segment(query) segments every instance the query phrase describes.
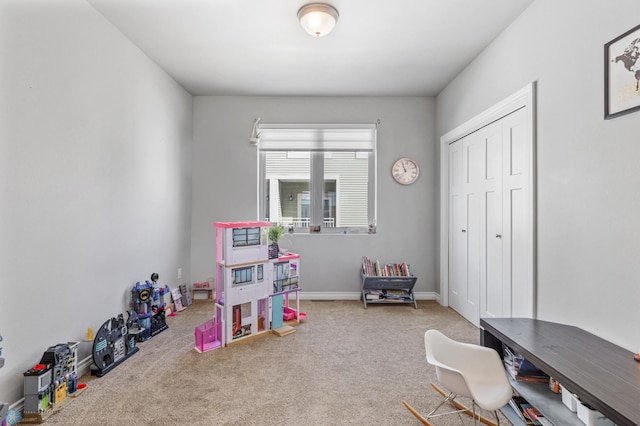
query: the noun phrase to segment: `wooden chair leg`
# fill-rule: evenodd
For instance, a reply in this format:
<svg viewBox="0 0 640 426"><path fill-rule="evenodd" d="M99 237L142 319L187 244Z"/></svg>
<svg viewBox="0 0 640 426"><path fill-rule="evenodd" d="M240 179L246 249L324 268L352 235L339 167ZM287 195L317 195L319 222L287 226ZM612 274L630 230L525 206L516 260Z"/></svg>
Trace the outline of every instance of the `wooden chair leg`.
<svg viewBox="0 0 640 426"><path fill-rule="evenodd" d="M474 417L473 411L464 405L457 401L454 400L450 402L458 409L463 410L464 413L472 417ZM476 413L476 418L481 422L489 426L498 426L498 423L490 419L480 415ZM440 394L444 397L446 397L446 392L441 389L435 384L431 383L432 387Z"/></svg>
<svg viewBox="0 0 640 426"><path fill-rule="evenodd" d="M475 418L473 411L467 407L463 404L455 400L450 401L455 408L476 419L485 424L489 426L499 426L498 423L490 419L479 414L475 414ZM409 404L403 400L402 402L405 407L422 423L427 426L433 426L431 422L421 415ZM446 398L447 395L445 391L444 391L435 384L431 383L432 386L441 396Z"/></svg>
<svg viewBox="0 0 640 426"><path fill-rule="evenodd" d="M407 409L422 423L427 426L434 426L427 419L422 416L410 405L405 401L403 400L402 402Z"/></svg>

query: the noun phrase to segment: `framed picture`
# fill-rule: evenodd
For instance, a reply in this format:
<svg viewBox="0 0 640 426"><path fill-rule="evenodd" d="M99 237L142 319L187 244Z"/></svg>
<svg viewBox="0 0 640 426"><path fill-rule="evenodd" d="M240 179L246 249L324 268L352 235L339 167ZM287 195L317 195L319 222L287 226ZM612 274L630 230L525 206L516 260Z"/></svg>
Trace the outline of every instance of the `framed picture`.
<svg viewBox="0 0 640 426"><path fill-rule="evenodd" d="M640 110L640 24L605 45L605 119L609 119Z"/></svg>

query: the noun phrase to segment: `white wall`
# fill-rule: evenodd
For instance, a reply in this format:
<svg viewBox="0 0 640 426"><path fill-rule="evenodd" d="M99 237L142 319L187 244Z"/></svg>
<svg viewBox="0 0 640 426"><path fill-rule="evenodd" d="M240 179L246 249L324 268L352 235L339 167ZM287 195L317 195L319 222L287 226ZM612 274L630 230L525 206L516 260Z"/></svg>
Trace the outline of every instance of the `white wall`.
<svg viewBox="0 0 640 426"><path fill-rule="evenodd" d="M257 151L248 143L254 118L261 117L264 122L374 122L379 118L381 122L378 133L378 233L373 235L286 234L281 241L281 246L301 254L302 293L357 293L360 289L359 269L363 255L386 262L408 261L418 277L416 288L419 292L436 292L436 243L437 227L436 182L435 105L434 98L418 97L401 98L267 97L203 97L194 97L194 138L192 248L192 278L200 281L215 274L215 233L212 223L216 221L256 220L257 216ZM414 185L399 186L391 179L390 170L394 160L404 156L414 157L421 166L420 177Z"/></svg>
<svg viewBox="0 0 640 426"><path fill-rule="evenodd" d="M0 371L0 401L13 403L23 396L22 373L36 364L49 345L84 339L88 326L96 331L105 320L126 311L131 289L136 281L148 279L151 272L159 272L161 284L176 285L177 267L183 267L185 283L190 281L188 274L191 190L192 97L138 50L87 3L79 0L3 0L0 4L0 226L0 328L5 366ZM89 353L91 343L81 344L81 355Z"/></svg>
<svg viewBox="0 0 640 426"><path fill-rule="evenodd" d="M640 304L640 228L638 224L640 173L638 173L640 113L605 121L603 117L604 80L604 44L638 24L637 0L615 0L604 2L597 0L537 0L437 97L437 133L439 137L532 81L537 81L537 163L538 318L575 325L636 352L640 344L640 329L635 326Z"/></svg>

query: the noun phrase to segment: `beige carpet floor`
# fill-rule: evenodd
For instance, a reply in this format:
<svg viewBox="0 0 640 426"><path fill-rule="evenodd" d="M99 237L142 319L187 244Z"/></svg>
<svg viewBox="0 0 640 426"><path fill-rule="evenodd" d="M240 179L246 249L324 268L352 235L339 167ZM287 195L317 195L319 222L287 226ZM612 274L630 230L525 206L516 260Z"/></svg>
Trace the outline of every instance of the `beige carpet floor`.
<svg viewBox="0 0 640 426"><path fill-rule="evenodd" d="M308 318L291 334L280 337L270 334L231 346L199 354L194 348L194 328L213 316L213 304L209 301L196 301L184 311L167 319L169 328L147 341L139 343L140 350L101 378L84 375L79 382L87 384L87 389L71 401L64 409L47 420L45 424L72 425L402 425L420 424L401 403L406 400L423 414L438 403L440 398L428 384L435 379L435 370L425 362L423 335L427 329L435 327L456 340L479 343L479 331L455 312L432 301L418 301L418 310L409 305L371 305L365 310L359 301L303 301L301 306ZM456 416L436 420L437 425L461 424ZM511 424L503 416L500 424Z"/></svg>

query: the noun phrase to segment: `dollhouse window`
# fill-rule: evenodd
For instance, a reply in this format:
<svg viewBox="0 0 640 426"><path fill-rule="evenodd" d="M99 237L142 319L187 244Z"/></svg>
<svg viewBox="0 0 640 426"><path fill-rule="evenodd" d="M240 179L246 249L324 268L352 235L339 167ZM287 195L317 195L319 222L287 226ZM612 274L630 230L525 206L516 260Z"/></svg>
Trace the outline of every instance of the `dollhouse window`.
<svg viewBox="0 0 640 426"><path fill-rule="evenodd" d="M259 265L257 265L257 274L256 272L257 277L257 281L263 281L263 265L261 264Z"/></svg>
<svg viewBox="0 0 640 426"><path fill-rule="evenodd" d="M234 284L237 285L253 282L253 266L249 267L246 267L233 269L233 274Z"/></svg>
<svg viewBox="0 0 640 426"><path fill-rule="evenodd" d="M251 228L239 228L233 229L233 247L238 247L260 245L260 240L261 232L259 227L253 227Z"/></svg>

